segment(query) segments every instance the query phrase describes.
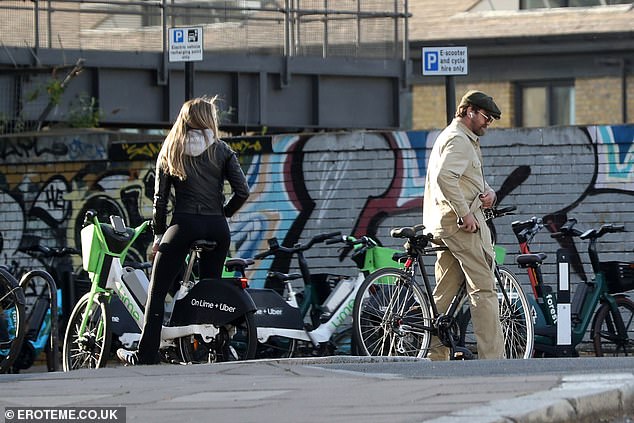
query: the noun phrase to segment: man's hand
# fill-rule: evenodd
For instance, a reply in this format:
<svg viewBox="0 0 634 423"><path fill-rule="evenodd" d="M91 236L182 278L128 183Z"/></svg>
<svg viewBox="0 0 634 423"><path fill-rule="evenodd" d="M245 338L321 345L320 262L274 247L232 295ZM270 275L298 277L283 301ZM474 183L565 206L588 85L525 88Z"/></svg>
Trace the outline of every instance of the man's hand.
<svg viewBox="0 0 634 423"><path fill-rule="evenodd" d="M491 208L495 205L497 197L495 192L491 190L492 191L488 191L485 193L480 195L479 197L482 203L482 207L485 208Z"/></svg>
<svg viewBox="0 0 634 423"><path fill-rule="evenodd" d="M466 216L462 217L459 222L459 228L464 231L472 233L474 233L478 231L479 227L478 223L473 213L469 212Z"/></svg>

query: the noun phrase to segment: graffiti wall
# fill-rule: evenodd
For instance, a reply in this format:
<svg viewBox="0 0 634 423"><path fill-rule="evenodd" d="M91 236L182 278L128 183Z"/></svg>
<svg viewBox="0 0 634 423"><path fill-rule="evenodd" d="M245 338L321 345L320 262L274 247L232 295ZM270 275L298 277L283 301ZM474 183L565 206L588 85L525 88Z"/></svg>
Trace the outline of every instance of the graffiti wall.
<svg viewBox="0 0 634 423"><path fill-rule="evenodd" d="M246 206L230 221L233 241L231 255L249 257L267 249L267 239L275 237L285 246L307 241L316 234L338 231L344 234L376 236L384 245L400 248L399 243L389 237L390 228L420 223L427 155L438 132L357 132L267 136L227 140L240 157L252 194ZM86 210L95 209L102 215L119 214L133 227L151 217L155 160L161 140L98 131L5 137L0 140L0 262L18 274L36 267L58 268L63 265L76 271L82 262L78 255L45 260L33 250L34 246L81 248L78 235ZM513 264L513 253L519 251L510 222L535 216L542 218L546 228L533 239L532 249L550 254L545 272L552 274L558 245L549 235L570 217L578 219L577 227L584 230L606 223L624 224L634 232L634 125L610 126L492 130L481 139L488 182L497 191L500 205L517 205L517 213L494 222L499 245L507 249L506 264L521 274ZM334 245L319 244L306 252L312 271L356 275L355 263ZM601 253L606 260L633 260L634 238L627 232L602 238ZM297 267L288 256L256 262L249 274L253 287L263 286L268 269L286 271ZM579 253L574 272L581 278L590 277L584 241L572 245ZM145 260L151 233L141 238L131 253L135 259Z"/></svg>

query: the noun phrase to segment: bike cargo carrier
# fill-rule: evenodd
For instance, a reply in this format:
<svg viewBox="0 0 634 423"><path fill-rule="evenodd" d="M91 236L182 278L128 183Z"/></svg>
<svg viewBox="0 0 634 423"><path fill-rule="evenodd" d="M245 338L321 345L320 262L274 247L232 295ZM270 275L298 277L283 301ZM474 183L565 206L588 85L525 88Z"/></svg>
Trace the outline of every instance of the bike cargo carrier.
<svg viewBox="0 0 634 423"><path fill-rule="evenodd" d="M604 274L607 288L609 293L612 294L629 291L634 289L634 263L620 262L616 261L600 262L600 269Z"/></svg>
<svg viewBox="0 0 634 423"><path fill-rule="evenodd" d="M100 255L101 255L101 245L94 223L85 227L81 231L82 255L82 261L83 269L89 272L96 272L98 268Z"/></svg>
<svg viewBox="0 0 634 423"><path fill-rule="evenodd" d="M82 263L84 270L95 273L99 266L99 261L103 253L121 254L129 244L130 240L135 234L134 229L130 228L126 228L125 232L116 232L110 224L101 223L99 229L93 224L89 225L81 229L82 257ZM105 243L106 250L101 246ZM104 242L99 239L102 235ZM87 249L83 246L91 246Z"/></svg>

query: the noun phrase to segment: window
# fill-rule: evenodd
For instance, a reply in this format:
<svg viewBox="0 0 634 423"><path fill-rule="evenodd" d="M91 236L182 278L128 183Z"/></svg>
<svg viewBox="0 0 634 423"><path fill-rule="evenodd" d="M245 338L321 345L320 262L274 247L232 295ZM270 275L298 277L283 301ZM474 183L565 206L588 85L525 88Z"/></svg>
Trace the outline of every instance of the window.
<svg viewBox="0 0 634 423"><path fill-rule="evenodd" d="M516 126L523 127L541 127L561 125L575 125L575 99L574 82L565 80L567 81L560 81L521 82L517 84L517 109Z"/></svg>
<svg viewBox="0 0 634 423"><path fill-rule="evenodd" d="M552 8L567 7L584 7L610 5L623 4L630 4L632 0L520 0L520 9Z"/></svg>

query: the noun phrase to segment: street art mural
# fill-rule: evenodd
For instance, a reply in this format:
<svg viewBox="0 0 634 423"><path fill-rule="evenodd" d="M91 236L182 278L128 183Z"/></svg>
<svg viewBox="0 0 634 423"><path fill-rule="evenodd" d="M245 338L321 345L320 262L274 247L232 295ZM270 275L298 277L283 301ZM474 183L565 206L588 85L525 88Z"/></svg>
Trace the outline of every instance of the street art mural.
<svg viewBox="0 0 634 423"><path fill-rule="evenodd" d="M230 255L249 257L267 249L267 239L274 237L287 246L306 241L316 234L335 232L357 236L372 235L388 246L402 247L388 235L391 228L421 223L421 206L428 153L438 132L437 131L297 134L227 139L238 154L251 189L250 201L230 221L233 242ZM0 263L18 274L34 268L64 264L77 274L81 262L79 255L46 262L26 250L36 243L57 247L67 246L80 248L79 233L86 210L95 209L104 218L111 214L121 215L132 227L151 217L154 179L154 163L161 141L154 139L131 143L114 139L107 133L87 133L39 137L6 137L0 140ZM628 230L634 219L634 125L492 130L481 139L488 182L497 192L500 205L517 205L517 215L502 218L494 224L499 245L507 249L509 264L518 247L509 225L514 220L539 216L553 232L571 216L577 219L579 228L587 229L605 223L624 223ZM305 253L313 271L352 275L356 273L354 263L335 246L320 244ZM257 261L248 274L254 287L264 286L267 270L297 271L292 257L280 257ZM632 260L634 238L627 233L614 235L601 250L606 259ZM573 245L580 252L574 269L581 279L587 278L588 268L584 243ZM141 238L131 253L134 260L145 261L152 233ZM532 248L553 255L559 246L545 232Z"/></svg>

